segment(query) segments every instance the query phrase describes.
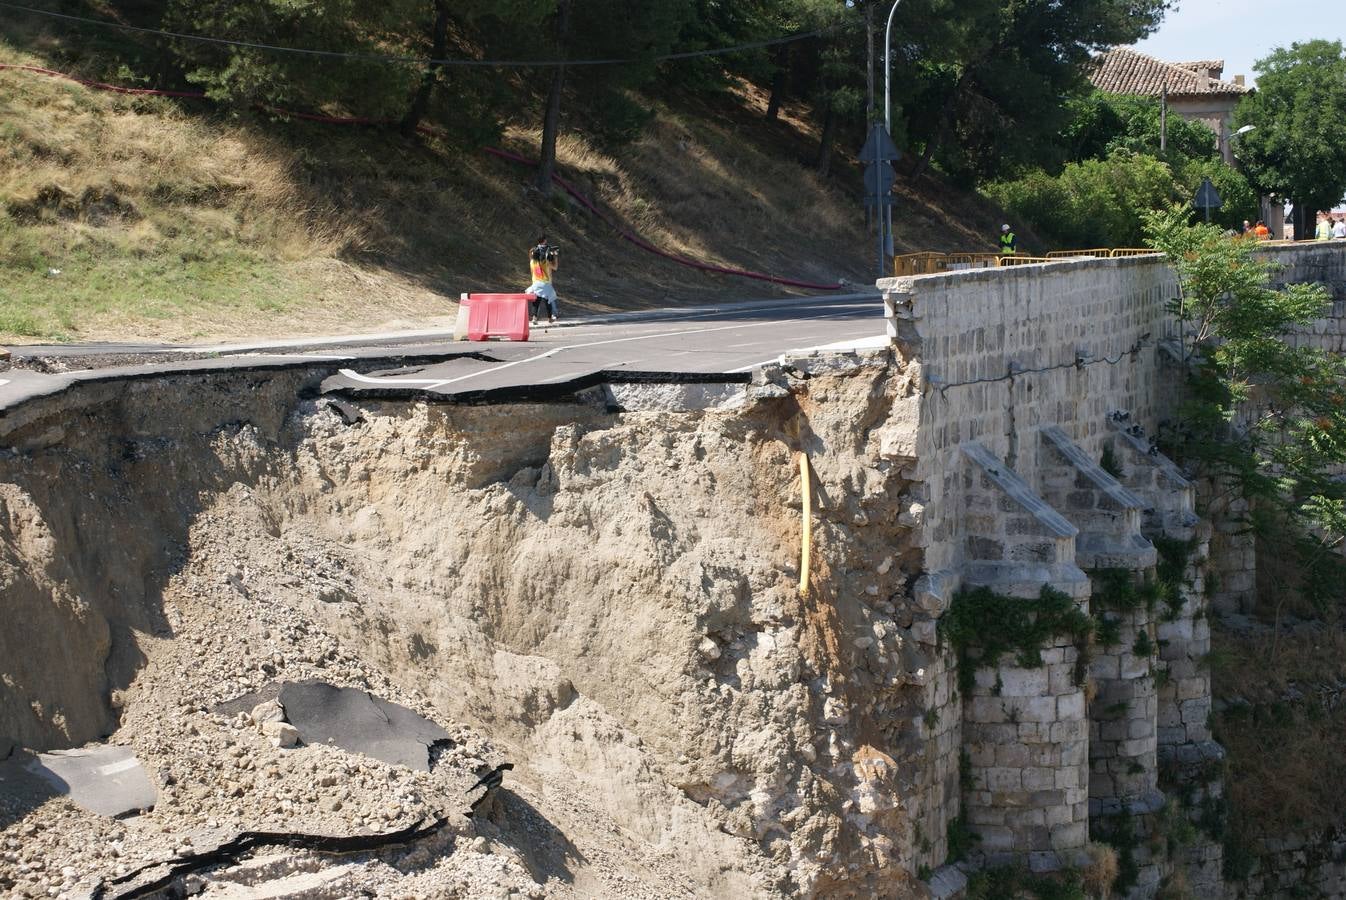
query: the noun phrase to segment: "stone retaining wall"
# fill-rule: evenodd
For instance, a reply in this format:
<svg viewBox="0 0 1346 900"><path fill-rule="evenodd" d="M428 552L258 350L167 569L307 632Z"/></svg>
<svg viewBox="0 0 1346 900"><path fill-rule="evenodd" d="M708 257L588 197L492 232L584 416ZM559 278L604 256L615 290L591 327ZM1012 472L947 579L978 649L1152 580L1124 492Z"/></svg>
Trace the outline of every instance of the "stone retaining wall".
<svg viewBox="0 0 1346 900"><path fill-rule="evenodd" d="M1226 593L1237 605L1254 586L1254 550L1234 529L1202 522L1196 514L1196 487L1154 448L1149 436L1172 410L1171 383L1180 375L1163 343L1178 332L1165 307L1177 290L1173 272L1157 257L1091 259L880 280L892 342L915 388L894 413L916 424L914 446L907 448L913 497L910 543L924 554L924 575L917 589L936 622L962 588L985 586L1006 597L1036 597L1045 584L1064 591L1089 612L1094 588L1084 571L1120 570L1143 586L1164 574L1177 588L1162 604L1102 614L1116 619L1120 638L1110 647L1094 646L1090 685L1074 683L1075 645L1061 640L1045 643L1041 668L1024 668L1018 658L979 659L968 696L951 695L940 717L957 708L965 753L961 814L980 840L972 856L976 865L1019 861L1038 871L1074 864L1091 832L1134 835L1139 878L1129 897L1153 897L1165 880L1189 885L1195 897L1221 897L1220 848L1206 833L1169 855L1158 835L1174 817L1198 815L1160 790L1161 783L1187 797L1218 797L1220 748L1209 739L1208 595ZM1283 279L1327 282L1339 301L1312 339L1333 350L1346 312L1345 246L1267 248L1284 266ZM913 814L927 835L950 822L954 808L947 795ZM931 765L945 775L957 770L957 748L940 744ZM956 883L945 870L931 884Z"/></svg>
<svg viewBox="0 0 1346 900"><path fill-rule="evenodd" d="M1291 897L1313 897L1334 898L1346 896L1346 833L1339 829L1328 829L1315 834L1291 835L1277 839L1265 839L1253 850L1254 858L1251 872L1246 880L1230 887L1228 897L1236 898Z"/></svg>

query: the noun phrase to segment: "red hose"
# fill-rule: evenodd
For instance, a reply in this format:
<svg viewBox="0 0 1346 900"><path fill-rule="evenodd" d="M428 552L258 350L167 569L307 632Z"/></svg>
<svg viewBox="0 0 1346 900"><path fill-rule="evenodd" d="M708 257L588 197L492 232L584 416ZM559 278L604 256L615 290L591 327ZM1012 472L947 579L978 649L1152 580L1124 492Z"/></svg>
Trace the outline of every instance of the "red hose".
<svg viewBox="0 0 1346 900"><path fill-rule="evenodd" d="M661 250L619 224L573 185L554 172L551 179L586 208L615 230L620 238L643 250L683 266L706 272L746 278L805 289L831 291L840 290L845 286L839 283L821 284L774 276L752 271L709 264ZM34 66L0 63L0 70L21 70L69 80L90 88L130 95L147 95L194 99L206 99L205 92L195 92L129 88L79 78L53 70ZM364 117L342 117L300 112L259 104L259 108L267 112L319 123L381 126L393 124L395 120ZM537 162L516 154L495 148L483 147L483 151L499 158L526 165L536 166ZM442 138L445 132L431 126L421 125L416 129L420 133Z"/></svg>
<svg viewBox="0 0 1346 900"><path fill-rule="evenodd" d="M82 79L56 71L34 66L14 64L0 64L0 69L9 69L27 71L69 80L88 87L124 94L135 95L150 95L169 96L183 98L205 98L205 93L198 92L166 91L162 90L130 88Z"/></svg>

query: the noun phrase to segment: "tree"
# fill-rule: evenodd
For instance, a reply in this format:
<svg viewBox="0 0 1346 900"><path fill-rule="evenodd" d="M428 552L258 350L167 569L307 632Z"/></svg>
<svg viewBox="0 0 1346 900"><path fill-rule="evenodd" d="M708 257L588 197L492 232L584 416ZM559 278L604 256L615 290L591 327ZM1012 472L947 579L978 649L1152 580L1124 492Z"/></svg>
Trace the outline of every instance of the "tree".
<svg viewBox="0 0 1346 900"><path fill-rule="evenodd" d="M1315 211L1330 208L1346 194L1346 69L1346 56L1340 41L1315 40L1278 49L1254 66L1259 75L1256 93L1244 98L1236 111L1235 124L1256 126L1240 139L1239 157L1253 182L1263 190L1291 200L1294 204L1296 237L1311 234Z"/></svg>
<svg viewBox="0 0 1346 900"><path fill-rule="evenodd" d="M1342 558L1338 553L1346 537L1346 486L1335 474L1346 461L1346 358L1285 340L1286 334L1313 321L1330 300L1323 285L1292 284L1278 290L1269 286L1276 265L1258 257L1256 241L1224 238L1217 225L1188 225L1191 209L1181 208L1146 216L1151 244L1165 253L1178 274L1182 290L1171 311L1184 323L1185 390L1174 416L1159 432L1163 448L1201 478L1232 488L1249 501L1254 512L1248 526L1277 552L1273 556L1296 563L1288 567L1301 581L1291 586L1320 604L1342 602Z"/></svg>
<svg viewBox="0 0 1346 900"><path fill-rule="evenodd" d="M1058 137L1056 151L1039 151L1049 161L1063 155L1066 161L1029 172L1018 178L989 184L985 192L1059 248L1138 246L1144 241L1143 216L1148 211L1167 210L1174 201L1190 200L1205 177L1211 179L1223 202L1212 214L1213 221L1225 228L1238 228L1243 220L1257 217L1257 194L1241 173L1222 162L1213 132L1203 125L1174 117L1169 123L1167 150L1160 154L1158 103L1142 98L1094 92L1065 104L1071 118Z"/></svg>
<svg viewBox="0 0 1346 900"><path fill-rule="evenodd" d="M1019 220L1029 223L1038 234L1053 242L1055 249L1074 249L1139 245L1143 238L1143 214L1148 210L1168 208L1181 191L1172 168L1160 159L1119 149L1104 159L1087 159L1066 164L1060 175L1054 176L1037 169L1017 180L988 184L986 193Z"/></svg>
<svg viewBox="0 0 1346 900"><path fill-rule="evenodd" d="M572 67L560 65L551 69L544 110L539 172L535 184L541 193L550 194L556 142L561 130L561 108L564 91L569 84L586 99L585 105L594 118L595 129L611 137L630 137L647 119L649 110L625 96L624 89L642 86L659 72L655 58L669 52L695 7L691 0L556 0L555 13L527 44L538 57L564 60L616 59L629 60L617 65Z"/></svg>
<svg viewBox="0 0 1346 900"><path fill-rule="evenodd" d="M360 60L274 52L255 48L173 40L173 52L189 81L202 85L210 98L234 106L264 105L309 108L339 106L373 118L399 114L417 74L412 67ZM164 14L164 26L172 30L295 48L370 54L386 52L375 39L387 29L400 27L416 15L414 0L265 0L249 3L168 0Z"/></svg>
<svg viewBox="0 0 1346 900"><path fill-rule="evenodd" d="M1041 153L1064 123L1062 100L1087 89L1083 73L1094 51L1135 42L1157 27L1168 0L1091 0L1065 4L1052 0L912 0L897 13L902 40L894 46L904 65L904 96L912 138L923 147L912 173L915 177L934 161L966 182L1013 174L1018 167L1042 162Z"/></svg>
<svg viewBox="0 0 1346 900"><path fill-rule="evenodd" d="M1152 98L1111 94L1094 91L1065 104L1070 120L1061 133L1062 148L1068 159L1104 158L1114 150L1122 149L1179 163L1189 160L1219 160L1219 154L1215 132L1199 122L1189 121L1179 116L1169 116L1167 123L1167 150L1160 153L1160 103Z"/></svg>
<svg viewBox="0 0 1346 900"><path fill-rule="evenodd" d="M545 195L550 194L555 166L555 150L559 127L560 106L565 75L565 65L557 65L552 70L544 111L538 170L535 182L536 188ZM560 58L564 60L569 44L572 0L558 0L554 24L555 45L560 53Z"/></svg>
<svg viewBox="0 0 1346 900"><path fill-rule="evenodd" d="M430 29L431 37L430 57L432 61L428 64L401 124L402 133L409 137L415 133L428 107L434 85L437 72L442 68L441 64L434 61L446 58L448 47L448 30L452 16L452 12L449 0L433 0L434 18Z"/></svg>

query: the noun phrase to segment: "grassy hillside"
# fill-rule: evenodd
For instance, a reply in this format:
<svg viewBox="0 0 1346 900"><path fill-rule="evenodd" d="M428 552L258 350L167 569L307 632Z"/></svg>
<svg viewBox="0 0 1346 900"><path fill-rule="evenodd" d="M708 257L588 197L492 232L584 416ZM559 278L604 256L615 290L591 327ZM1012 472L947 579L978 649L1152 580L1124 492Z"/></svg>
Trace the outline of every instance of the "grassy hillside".
<svg viewBox="0 0 1346 900"><path fill-rule="evenodd" d="M225 115L206 101L119 95L28 72L0 69L0 341L127 339L193 340L258 335L319 333L443 324L450 320L459 291L521 289L526 248L542 229L564 248L559 286L564 314L781 294L784 290L764 282L698 273L619 241L612 228L560 192L546 200L527 188L530 170L471 149L376 129ZM574 133L564 136L558 153L562 174L629 228L663 249L708 262L814 281L873 282L873 240L864 227L858 172L849 160L837 162L831 179L818 178L805 163L818 140L801 109L789 109L774 126L764 121L765 99L745 85L712 103L657 104L654 122L634 144L604 150ZM994 207L930 180L907 191L895 214L902 249L989 247L1001 214ZM43 39L0 40L0 63L48 65ZM508 128L503 147L531 157L539 138L528 122Z"/></svg>

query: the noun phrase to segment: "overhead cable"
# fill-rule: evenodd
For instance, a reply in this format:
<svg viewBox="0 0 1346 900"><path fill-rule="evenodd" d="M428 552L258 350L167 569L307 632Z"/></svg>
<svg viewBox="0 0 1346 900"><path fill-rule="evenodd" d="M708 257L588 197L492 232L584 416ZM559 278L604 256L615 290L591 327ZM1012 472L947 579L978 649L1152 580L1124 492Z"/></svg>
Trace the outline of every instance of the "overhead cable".
<svg viewBox="0 0 1346 900"><path fill-rule="evenodd" d="M463 58L436 58L384 55L281 46L158 29L43 10L0 0L0 6L36 15L101 27L191 41L271 52L379 63L467 67L534 68L614 65L674 61L722 55L790 43L828 34L837 28L817 29L776 38L723 47L658 55L650 57L619 57L598 59L500 60L483 60Z"/></svg>

